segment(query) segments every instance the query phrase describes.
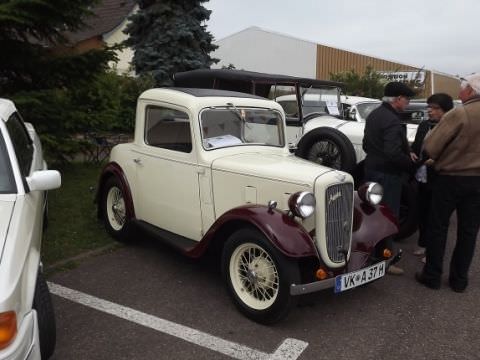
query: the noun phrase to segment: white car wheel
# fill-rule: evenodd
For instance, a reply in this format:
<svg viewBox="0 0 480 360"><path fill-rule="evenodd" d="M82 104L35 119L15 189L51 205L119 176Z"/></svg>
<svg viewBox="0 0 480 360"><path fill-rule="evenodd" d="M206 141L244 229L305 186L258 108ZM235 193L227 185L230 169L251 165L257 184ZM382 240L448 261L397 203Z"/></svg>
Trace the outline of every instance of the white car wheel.
<svg viewBox="0 0 480 360"><path fill-rule="evenodd" d="M296 297L290 295L290 284L300 284L300 278L298 265L296 261L285 256L262 234L254 228L247 227L238 230L229 237L224 247L222 255L222 273L227 285L230 295L239 309L244 315L257 322L265 324L270 324L278 321L285 317L296 302Z"/></svg>
<svg viewBox="0 0 480 360"><path fill-rule="evenodd" d="M229 269L233 288L241 300L248 306L254 309L263 310L271 306L275 301L278 294L279 280L278 272L275 263L267 252L262 248L252 243L245 243L236 248L231 257Z"/></svg>
<svg viewBox="0 0 480 360"><path fill-rule="evenodd" d="M105 225L107 232L119 241L126 241L128 237L128 231L129 221L124 191L122 185L118 179L114 177L108 179L103 187L102 204L102 212Z"/></svg>
<svg viewBox="0 0 480 360"><path fill-rule="evenodd" d="M122 192L118 187L114 186L108 190L106 204L107 217L110 224L114 230L118 231L122 229L125 224L126 220L126 210L125 203Z"/></svg>

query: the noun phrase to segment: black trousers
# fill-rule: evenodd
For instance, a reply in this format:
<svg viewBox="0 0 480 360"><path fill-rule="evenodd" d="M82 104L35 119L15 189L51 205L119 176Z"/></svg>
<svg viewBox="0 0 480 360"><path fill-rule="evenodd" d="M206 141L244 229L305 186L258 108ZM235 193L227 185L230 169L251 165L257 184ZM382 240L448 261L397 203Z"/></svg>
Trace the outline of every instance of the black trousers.
<svg viewBox="0 0 480 360"><path fill-rule="evenodd" d="M424 269L425 276L434 279L440 279L443 268L443 263L450 217L456 209L458 226L456 243L450 264L449 280L460 286L466 286L468 282L468 271L473 258L476 243L476 239L480 225L480 176L457 176L437 175L432 187L432 198L428 220L426 256L426 262Z"/></svg>
<svg viewBox="0 0 480 360"><path fill-rule="evenodd" d="M433 182L429 179L429 183L418 183L418 220L419 228L418 247L426 247L427 240L428 218L429 217L432 198L432 190Z"/></svg>

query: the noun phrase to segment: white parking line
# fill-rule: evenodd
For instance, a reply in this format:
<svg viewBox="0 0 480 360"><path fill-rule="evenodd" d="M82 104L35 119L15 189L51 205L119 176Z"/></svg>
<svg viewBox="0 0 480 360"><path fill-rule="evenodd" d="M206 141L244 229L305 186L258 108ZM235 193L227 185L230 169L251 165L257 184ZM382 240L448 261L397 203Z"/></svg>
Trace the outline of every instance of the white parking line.
<svg viewBox="0 0 480 360"><path fill-rule="evenodd" d="M163 319L108 301L71 289L62 286L54 283L48 282L50 292L58 296L83 305L138 324L184 340L240 360L278 360L282 359L289 360L297 359L306 348L308 343L300 340L289 338L285 339L275 352L270 354L259 351L237 343L228 341L212 335Z"/></svg>

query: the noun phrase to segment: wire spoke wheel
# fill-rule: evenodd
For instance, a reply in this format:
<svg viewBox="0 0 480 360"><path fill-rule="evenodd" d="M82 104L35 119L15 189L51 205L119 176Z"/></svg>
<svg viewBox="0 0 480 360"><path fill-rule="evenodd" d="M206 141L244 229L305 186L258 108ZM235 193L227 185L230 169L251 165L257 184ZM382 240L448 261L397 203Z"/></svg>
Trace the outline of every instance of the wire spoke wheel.
<svg viewBox="0 0 480 360"><path fill-rule="evenodd" d="M298 263L294 260L287 257L261 233L257 229L246 227L238 230L229 236L222 252L222 274L226 282L229 293L238 309L247 317L262 324L272 324L285 317L296 302L296 297L290 295L290 288L292 284L299 284L300 278Z"/></svg>
<svg viewBox="0 0 480 360"><path fill-rule="evenodd" d="M113 229L117 231L121 230L124 225L126 220L126 213L125 202L121 190L117 187L114 186L109 189L107 196L106 206L107 216L109 222Z"/></svg>
<svg viewBox="0 0 480 360"><path fill-rule="evenodd" d="M307 156L307 160L312 161L321 165L327 166L336 169L342 169L342 155L340 150L336 143L326 139L313 143L308 152Z"/></svg>
<svg viewBox="0 0 480 360"><path fill-rule="evenodd" d="M279 275L275 263L268 253L258 245L251 243L245 243L235 249L230 259L230 271L232 284L236 292L244 303L253 308L258 309L264 309L272 306L278 294L279 284Z"/></svg>
<svg viewBox="0 0 480 360"><path fill-rule="evenodd" d="M124 242L129 240L130 218L127 207L127 203L123 186L117 178L112 177L108 179L103 187L102 196L102 201L101 210L105 227L108 233L117 240Z"/></svg>

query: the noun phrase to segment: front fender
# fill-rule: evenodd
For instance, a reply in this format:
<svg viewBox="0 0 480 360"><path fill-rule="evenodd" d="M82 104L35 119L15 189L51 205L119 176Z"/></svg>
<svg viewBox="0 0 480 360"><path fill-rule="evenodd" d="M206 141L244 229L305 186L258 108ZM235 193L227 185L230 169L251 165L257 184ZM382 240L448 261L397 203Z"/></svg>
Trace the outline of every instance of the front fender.
<svg viewBox="0 0 480 360"><path fill-rule="evenodd" d="M357 193L355 193L353 222L352 233L352 251L358 251L370 254L376 245L382 240L389 236L395 235L398 231L398 227L397 222L394 216L388 208L382 205L374 206L362 201L359 197Z"/></svg>
<svg viewBox="0 0 480 360"><path fill-rule="evenodd" d="M274 209L270 210L268 207L261 205L245 205L230 210L219 217L211 227L202 239L199 245L194 248L188 255L194 257L200 256L206 249L211 241L213 241L218 233L225 233L229 234L233 231L224 231L231 227L246 226L251 225L258 229L277 248L286 256L295 258L313 256L317 256L313 240L303 226L280 210ZM226 237L220 240L225 241Z"/></svg>

